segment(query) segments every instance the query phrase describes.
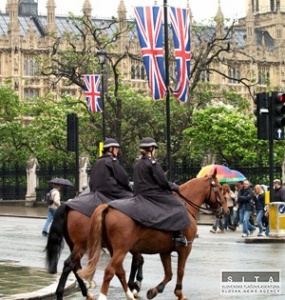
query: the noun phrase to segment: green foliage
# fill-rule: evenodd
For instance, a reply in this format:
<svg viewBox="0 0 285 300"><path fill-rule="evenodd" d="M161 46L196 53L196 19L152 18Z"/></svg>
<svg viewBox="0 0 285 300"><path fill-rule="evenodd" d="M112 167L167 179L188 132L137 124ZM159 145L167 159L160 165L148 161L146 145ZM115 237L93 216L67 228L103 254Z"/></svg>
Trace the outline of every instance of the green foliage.
<svg viewBox="0 0 285 300"><path fill-rule="evenodd" d="M192 117L192 125L183 132L184 136L188 138L189 142L187 147L191 157L202 160L209 154L216 159L216 163L226 163L230 165L234 163L242 165L250 164L254 164L258 165L261 161L268 162L268 141L258 140L255 126L254 125L254 119L252 115L245 114L239 109L226 107L223 105L211 107L204 110L199 110L194 113ZM279 162L283 159L280 156L280 146L276 145L276 157Z"/></svg>

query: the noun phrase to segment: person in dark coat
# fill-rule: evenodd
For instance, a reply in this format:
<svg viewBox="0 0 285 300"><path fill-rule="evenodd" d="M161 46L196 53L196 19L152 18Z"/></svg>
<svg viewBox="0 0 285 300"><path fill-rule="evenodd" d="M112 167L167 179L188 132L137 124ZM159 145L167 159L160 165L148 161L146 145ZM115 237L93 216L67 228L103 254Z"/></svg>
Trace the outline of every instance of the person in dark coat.
<svg viewBox="0 0 285 300"><path fill-rule="evenodd" d="M238 201L240 213L240 219L243 225L243 232L242 237L246 237L250 234L251 236L256 229L249 221L252 209L253 209L253 192L248 179L243 182L243 186L240 190L238 194Z"/></svg>
<svg viewBox="0 0 285 300"><path fill-rule="evenodd" d="M272 202L285 202L285 189L282 187L281 182L279 179L275 179L274 182L274 187L273 191Z"/></svg>
<svg viewBox="0 0 285 300"><path fill-rule="evenodd" d="M107 203L115 199L125 198L129 198L133 196L133 192L129 181L128 174L120 164L117 157L120 146L116 140L112 138L106 138L103 147L103 155L93 164L91 172L89 184L90 188L90 192L79 196L66 202L67 206L86 215L86 216L90 217L98 205L103 203Z"/></svg>
<svg viewBox="0 0 285 300"><path fill-rule="evenodd" d="M187 211L184 205L171 191L179 192L179 186L174 183L168 182L165 174L162 168L155 158L155 151L157 147L156 141L152 138L146 136L140 143L140 152L142 156L137 162L134 168L134 197L130 199L112 201L109 206L119 210L140 223L145 226L156 229L174 232L174 242L178 245L183 246L187 246L188 242L181 230L188 228L190 225L190 219Z"/></svg>

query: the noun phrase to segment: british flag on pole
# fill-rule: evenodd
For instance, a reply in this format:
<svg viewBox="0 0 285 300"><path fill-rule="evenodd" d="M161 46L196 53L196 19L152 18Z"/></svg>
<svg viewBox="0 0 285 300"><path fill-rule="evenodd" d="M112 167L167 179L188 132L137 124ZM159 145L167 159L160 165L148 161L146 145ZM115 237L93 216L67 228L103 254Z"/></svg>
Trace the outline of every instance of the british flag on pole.
<svg viewBox="0 0 285 300"><path fill-rule="evenodd" d="M174 46L175 50L174 50L176 62L176 71L177 75L176 78L177 80L175 90L172 91L174 96L178 99L184 102L187 101L188 92L189 88L190 70L190 60L191 56L190 49L190 17L189 19L190 9L185 9L173 7L170 7L170 17L173 36Z"/></svg>
<svg viewBox="0 0 285 300"><path fill-rule="evenodd" d="M84 81L84 87L86 100L87 102L88 110L94 112L102 112L101 103L101 75L83 75Z"/></svg>
<svg viewBox="0 0 285 300"><path fill-rule="evenodd" d="M162 19L163 15L162 10L159 6L155 6L149 7L135 7L135 11L136 25L138 33L140 43L141 51L147 75L152 96L154 100L157 100L165 97L166 92L164 63L163 42Z"/></svg>

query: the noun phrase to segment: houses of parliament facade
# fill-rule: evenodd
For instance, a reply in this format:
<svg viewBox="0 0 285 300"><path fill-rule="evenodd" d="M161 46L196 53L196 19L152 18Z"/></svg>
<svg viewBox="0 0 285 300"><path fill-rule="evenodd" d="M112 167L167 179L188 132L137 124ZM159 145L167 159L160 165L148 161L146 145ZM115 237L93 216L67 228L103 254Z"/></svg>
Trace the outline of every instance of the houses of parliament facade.
<svg viewBox="0 0 285 300"><path fill-rule="evenodd" d="M206 80L223 88L233 88L242 96L250 98L249 90L243 85L232 79L246 77L255 80L256 84L252 88L252 92L265 91L269 81L271 86L281 91L285 84L285 0L245 0L246 12L246 16L239 19L234 26L234 31L231 49L238 49L239 51L233 51L229 54L225 53L224 59L232 60L230 66L218 61L213 62L215 68L229 77L220 76L219 73L207 74L200 80ZM43 96L50 91L50 80L46 77L36 75L39 68L36 56L48 57L52 48L52 40L48 37L52 33L56 33L60 36L67 28L68 16L56 16L56 0L46 0L46 15L38 15L37 0L6 0L6 12L0 12L0 84L9 81L12 87L19 95L20 99ZM122 67L124 80L131 82L133 88L141 89L148 87L142 62L126 57ZM67 86L59 82L55 89L58 94L66 93L76 96L81 95L81 89L75 85ZM120 0L117 11L119 19L127 18L127 13L124 2ZM83 14L92 14L92 9L89 0L84 0L82 10ZM220 5L220 1L216 0L218 4L218 10L213 17L222 19L223 15ZM121 47L125 47L120 40L117 48L119 52ZM200 46L192 43L191 51L195 53L195 47ZM189 0L185 0L185 7L189 7ZM220 30L217 24L216 31Z"/></svg>

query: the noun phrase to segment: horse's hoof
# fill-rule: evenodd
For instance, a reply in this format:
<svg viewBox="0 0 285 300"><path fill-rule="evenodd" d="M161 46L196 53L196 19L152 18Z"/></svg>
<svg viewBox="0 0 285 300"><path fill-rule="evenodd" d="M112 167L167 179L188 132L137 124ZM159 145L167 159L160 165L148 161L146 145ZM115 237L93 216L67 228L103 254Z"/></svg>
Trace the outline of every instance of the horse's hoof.
<svg viewBox="0 0 285 300"><path fill-rule="evenodd" d="M134 284L135 288L139 293L141 289L141 282L140 281L136 281Z"/></svg>
<svg viewBox="0 0 285 300"><path fill-rule="evenodd" d="M134 297L135 298L137 298L135 299L139 298L139 292L135 289L131 291L133 292L132 293Z"/></svg>
<svg viewBox="0 0 285 300"><path fill-rule="evenodd" d="M153 289L148 290L147 294L147 298L150 299L152 299L157 296L158 292L157 293L157 289L153 288Z"/></svg>
<svg viewBox="0 0 285 300"><path fill-rule="evenodd" d="M178 298L178 300L187 300L187 299L182 293L178 293L176 292L175 294Z"/></svg>
<svg viewBox="0 0 285 300"><path fill-rule="evenodd" d="M96 284L94 280L90 281L85 281L84 279L84 283L87 289L94 289L96 286Z"/></svg>
<svg viewBox="0 0 285 300"><path fill-rule="evenodd" d="M86 298L86 300L96 300L95 296L92 294L88 292Z"/></svg>

